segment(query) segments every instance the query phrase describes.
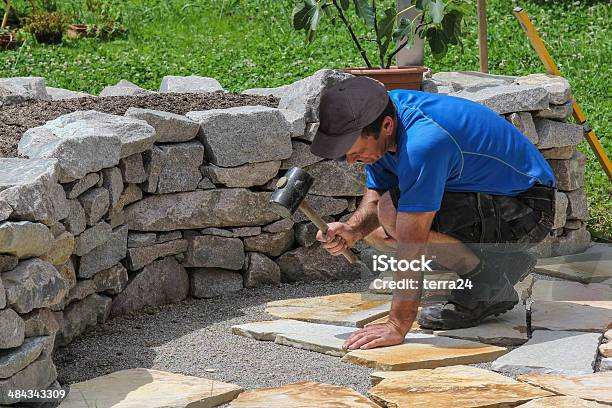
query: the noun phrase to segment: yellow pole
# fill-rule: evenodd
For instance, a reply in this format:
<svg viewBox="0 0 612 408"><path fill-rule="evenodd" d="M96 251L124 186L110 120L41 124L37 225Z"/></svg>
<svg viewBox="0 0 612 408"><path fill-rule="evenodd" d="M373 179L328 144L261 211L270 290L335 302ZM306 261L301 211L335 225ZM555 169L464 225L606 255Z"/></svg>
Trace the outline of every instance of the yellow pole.
<svg viewBox="0 0 612 408"><path fill-rule="evenodd" d="M478 31L479 51L480 67L480 71L484 73L488 73L488 47L487 36L488 38L487 29L486 4L486 0L478 0L477 4L478 18Z"/></svg>
<svg viewBox="0 0 612 408"><path fill-rule="evenodd" d="M514 13L526 35L530 41L548 73L558 76L561 76L559 69L547 50L537 31L531 22L525 11L520 7L515 7ZM583 126L585 133L585 137L595 155L611 182L612 180L612 164L603 147L597 138L594 132L587 123L585 114L574 98L572 106L573 108L573 116L577 122Z"/></svg>

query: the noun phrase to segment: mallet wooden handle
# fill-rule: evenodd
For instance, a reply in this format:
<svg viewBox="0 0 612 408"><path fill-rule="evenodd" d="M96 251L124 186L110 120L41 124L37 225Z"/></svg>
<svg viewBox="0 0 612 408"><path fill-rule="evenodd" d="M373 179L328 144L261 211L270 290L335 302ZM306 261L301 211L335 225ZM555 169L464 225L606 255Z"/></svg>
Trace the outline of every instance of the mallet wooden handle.
<svg viewBox="0 0 612 408"><path fill-rule="evenodd" d="M328 227L326 222L310 207L306 201L302 201L299 208L315 225L324 235L327 233ZM341 254L352 264L356 263L358 260L357 256L349 249L345 249Z"/></svg>

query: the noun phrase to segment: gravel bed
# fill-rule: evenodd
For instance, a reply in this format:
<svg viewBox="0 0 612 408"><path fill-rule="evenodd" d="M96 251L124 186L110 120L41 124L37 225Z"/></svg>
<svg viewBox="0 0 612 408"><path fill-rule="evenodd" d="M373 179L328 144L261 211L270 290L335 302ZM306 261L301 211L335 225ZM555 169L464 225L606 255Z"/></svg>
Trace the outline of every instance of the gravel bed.
<svg viewBox="0 0 612 408"><path fill-rule="evenodd" d="M138 96L91 97L54 101L38 101L14 106L10 106L0 109L0 158L7 157L18 157L17 145L26 130L39 126L62 115L80 110L95 110L106 113L122 115L131 107L154 109L183 115L190 111L206 110L251 105L278 106L278 99L271 96L257 96L218 92L203 94L195 94L189 93L181 94L175 93Z"/></svg>

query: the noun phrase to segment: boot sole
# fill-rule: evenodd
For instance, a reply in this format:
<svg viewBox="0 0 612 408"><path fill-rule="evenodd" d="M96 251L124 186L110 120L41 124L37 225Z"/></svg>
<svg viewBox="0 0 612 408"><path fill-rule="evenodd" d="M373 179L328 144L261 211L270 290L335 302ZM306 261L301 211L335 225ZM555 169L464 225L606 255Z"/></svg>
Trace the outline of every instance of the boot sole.
<svg viewBox="0 0 612 408"><path fill-rule="evenodd" d="M418 321L419 326L425 329L436 330L448 330L472 327L479 325L484 319L490 316L498 316L514 308L518 301L507 301L505 302L500 302L487 309L479 316L474 318L455 321L433 320L429 320L425 322Z"/></svg>

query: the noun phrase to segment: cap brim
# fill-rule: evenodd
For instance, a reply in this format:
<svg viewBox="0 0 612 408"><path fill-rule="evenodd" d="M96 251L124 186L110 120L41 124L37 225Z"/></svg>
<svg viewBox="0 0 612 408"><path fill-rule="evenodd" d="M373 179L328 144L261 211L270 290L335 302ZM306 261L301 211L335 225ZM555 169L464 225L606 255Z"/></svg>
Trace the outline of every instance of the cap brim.
<svg viewBox="0 0 612 408"><path fill-rule="evenodd" d="M310 147L310 151L317 156L328 159L336 159L340 158L346 154L357 140L362 130L357 130L353 132L342 135L335 135L331 136L326 134L320 130L318 130L314 138Z"/></svg>

